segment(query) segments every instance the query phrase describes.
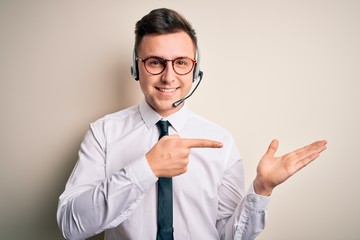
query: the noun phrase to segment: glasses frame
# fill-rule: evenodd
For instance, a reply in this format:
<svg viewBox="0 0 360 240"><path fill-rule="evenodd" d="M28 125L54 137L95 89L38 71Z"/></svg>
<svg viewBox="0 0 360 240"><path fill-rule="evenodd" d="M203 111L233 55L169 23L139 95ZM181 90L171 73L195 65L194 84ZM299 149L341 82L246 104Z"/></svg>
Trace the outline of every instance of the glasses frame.
<svg viewBox="0 0 360 240"><path fill-rule="evenodd" d="M179 57L172 60L168 59L166 59L159 57L155 56L151 56L144 59L140 58L141 57L136 57L137 62L139 60L144 63L144 67L147 72L152 75L158 75L164 72L166 68L167 64L167 62L171 62L172 67L175 73L181 76L189 74L194 68L194 67L197 62L197 61L188 57ZM164 64L164 68L158 73L152 73L147 69L146 65L146 61L150 59L151 58L155 58L161 60ZM174 62L179 59L187 59L191 60L192 64L192 66L188 72L187 73L183 73L181 74L176 71L174 66Z"/></svg>

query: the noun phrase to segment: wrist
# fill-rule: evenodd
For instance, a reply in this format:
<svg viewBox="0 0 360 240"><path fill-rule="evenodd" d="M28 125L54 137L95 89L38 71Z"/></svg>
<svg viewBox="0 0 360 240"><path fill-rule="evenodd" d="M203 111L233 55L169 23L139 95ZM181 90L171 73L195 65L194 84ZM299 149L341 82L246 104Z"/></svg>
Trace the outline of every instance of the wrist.
<svg viewBox="0 0 360 240"><path fill-rule="evenodd" d="M156 164L150 159L152 159L151 154L152 153L149 153L145 154L145 157L147 161L149 166L150 166L150 168L155 176L158 177L159 177L159 173L157 167L156 169Z"/></svg>
<svg viewBox="0 0 360 240"><path fill-rule="evenodd" d="M253 185L255 193L259 195L266 196L270 196L272 194L273 188L268 186L258 177L257 176L253 182Z"/></svg>

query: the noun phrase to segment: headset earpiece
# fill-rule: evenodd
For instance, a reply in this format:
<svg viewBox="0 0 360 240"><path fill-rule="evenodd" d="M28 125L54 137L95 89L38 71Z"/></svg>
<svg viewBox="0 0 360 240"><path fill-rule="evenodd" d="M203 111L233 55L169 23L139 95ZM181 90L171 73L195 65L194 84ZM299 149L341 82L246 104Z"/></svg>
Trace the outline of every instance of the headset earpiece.
<svg viewBox="0 0 360 240"><path fill-rule="evenodd" d="M136 57L136 50L134 47L133 54L133 60L132 65L130 71L131 69L131 74L133 78L137 81L139 80L138 71L138 63L136 59L137 55Z"/></svg>
<svg viewBox="0 0 360 240"><path fill-rule="evenodd" d="M193 82L197 80L201 80L203 75L203 73L200 69L200 62L201 56L200 58L200 53L199 48L196 53L196 58L195 58L197 63L196 63L194 67L193 78Z"/></svg>

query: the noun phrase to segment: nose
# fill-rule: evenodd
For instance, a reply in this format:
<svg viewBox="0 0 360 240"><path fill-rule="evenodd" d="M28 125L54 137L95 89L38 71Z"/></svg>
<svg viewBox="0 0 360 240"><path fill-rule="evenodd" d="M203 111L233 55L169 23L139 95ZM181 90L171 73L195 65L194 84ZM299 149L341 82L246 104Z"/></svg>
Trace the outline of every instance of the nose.
<svg viewBox="0 0 360 240"><path fill-rule="evenodd" d="M168 60L164 70L161 77L161 81L166 83L170 83L174 81L175 79L176 74L173 68L171 60Z"/></svg>

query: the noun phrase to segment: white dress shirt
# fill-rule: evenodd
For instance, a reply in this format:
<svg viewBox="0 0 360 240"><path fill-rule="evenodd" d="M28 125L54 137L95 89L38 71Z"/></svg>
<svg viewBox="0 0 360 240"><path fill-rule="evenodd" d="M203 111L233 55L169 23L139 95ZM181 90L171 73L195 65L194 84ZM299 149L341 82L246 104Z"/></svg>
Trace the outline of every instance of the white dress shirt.
<svg viewBox="0 0 360 240"><path fill-rule="evenodd" d="M158 142L159 132L156 124L161 118L146 102L142 100L141 104L106 116L92 123L80 147L79 158L60 198L57 213L58 224L66 239L84 239L105 230L105 240L121 239L146 240L156 239L157 225L157 178L153 173L144 155ZM184 138L204 138L223 142L223 148L193 148L190 154L187 172L173 178L173 204L174 240L250 239L254 239L264 228L266 211L270 198L255 194L252 185L245 194L243 163L233 138L226 130L190 111L187 107L183 106L180 110L165 119L170 122L169 134L177 134Z"/></svg>

